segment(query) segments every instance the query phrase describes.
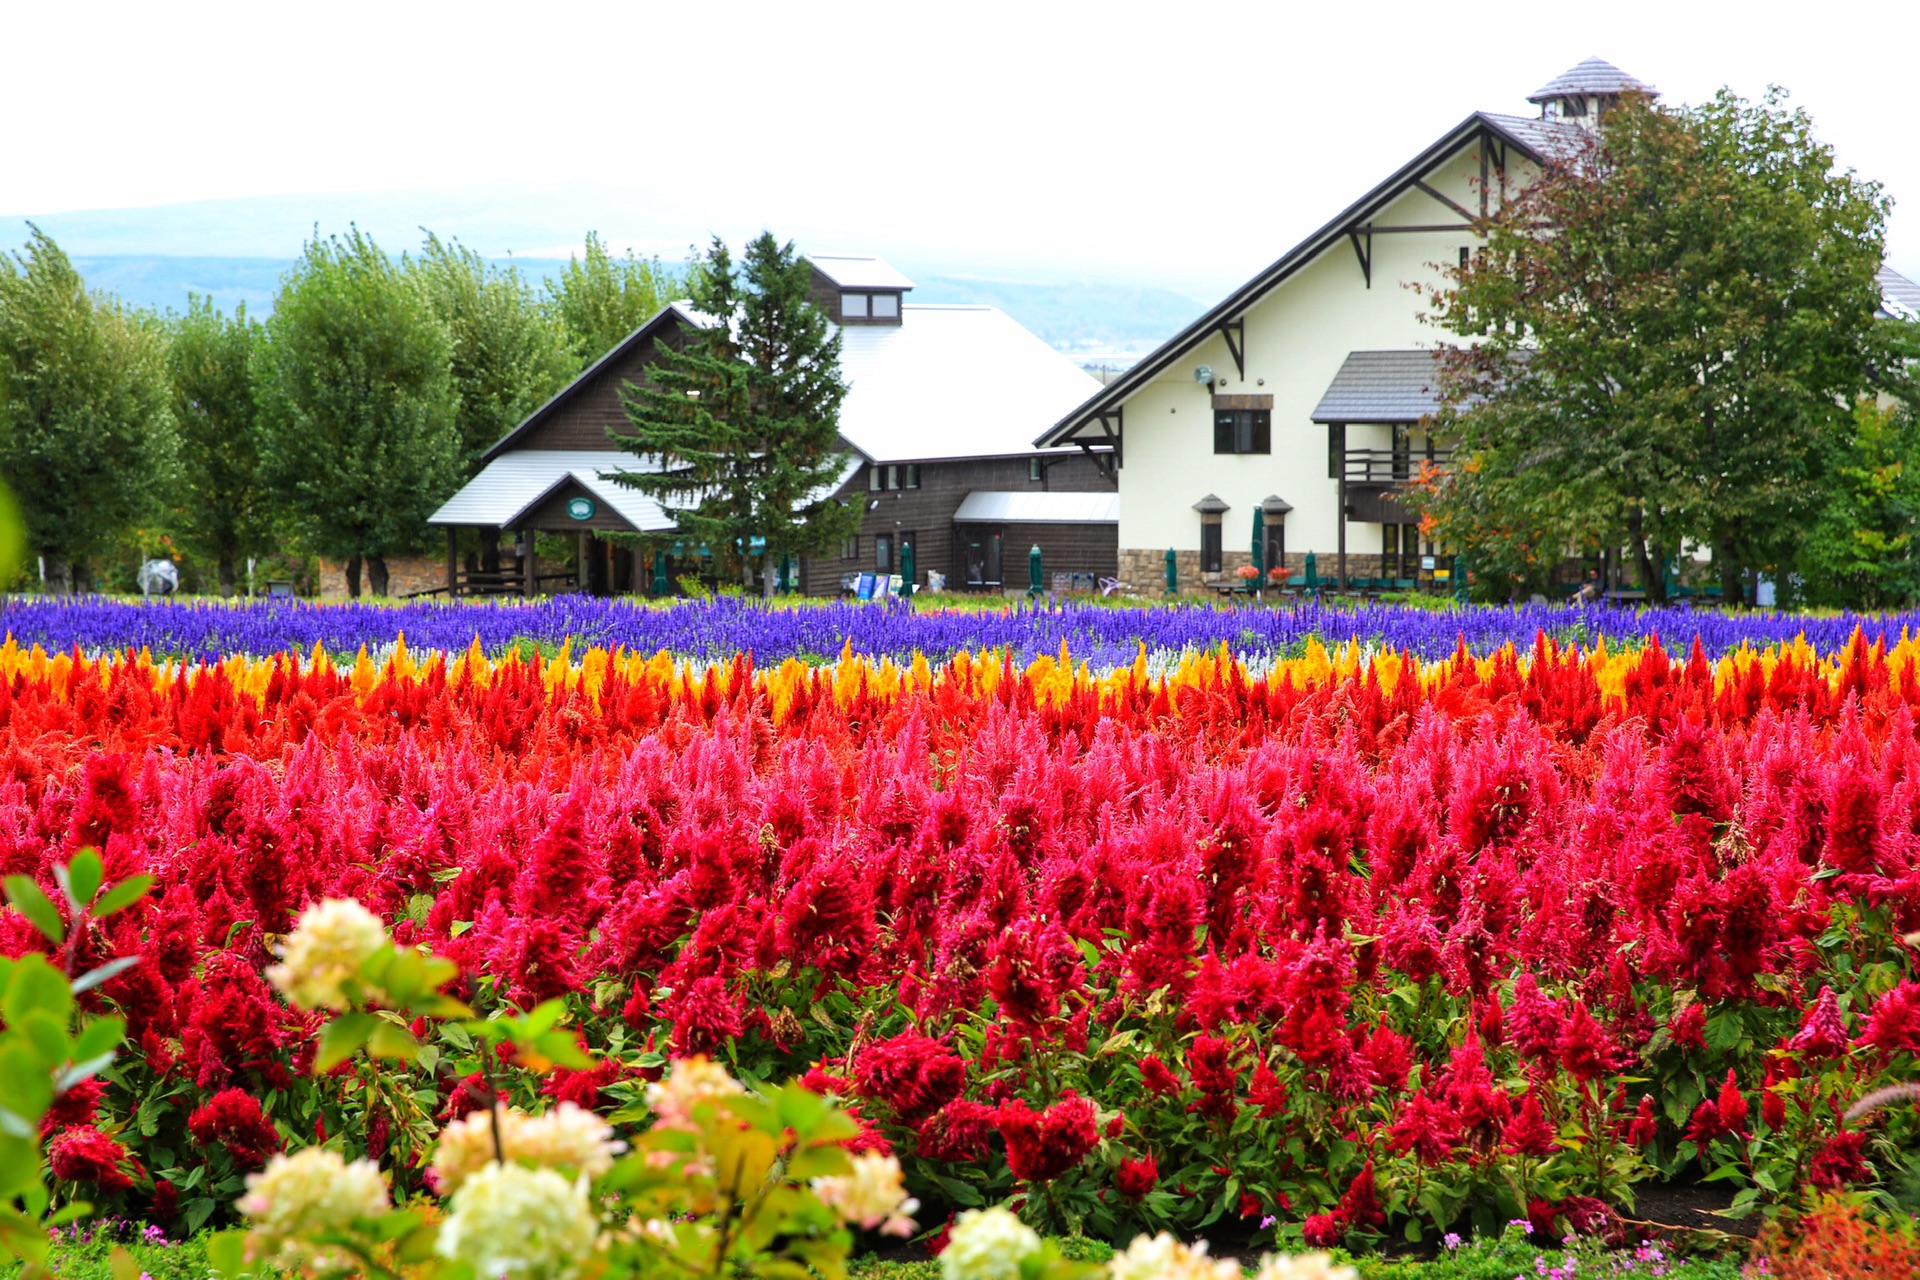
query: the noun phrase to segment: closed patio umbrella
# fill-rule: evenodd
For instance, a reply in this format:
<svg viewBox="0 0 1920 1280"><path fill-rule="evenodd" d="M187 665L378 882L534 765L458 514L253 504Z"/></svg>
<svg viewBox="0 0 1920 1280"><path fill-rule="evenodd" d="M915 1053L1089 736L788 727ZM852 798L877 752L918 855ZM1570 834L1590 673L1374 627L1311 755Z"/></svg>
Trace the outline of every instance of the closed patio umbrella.
<svg viewBox="0 0 1920 1280"><path fill-rule="evenodd" d="M1257 595L1263 599L1263 588L1265 579L1264 548L1264 512L1260 506L1255 506L1252 515L1251 562L1256 572L1255 582Z"/></svg>

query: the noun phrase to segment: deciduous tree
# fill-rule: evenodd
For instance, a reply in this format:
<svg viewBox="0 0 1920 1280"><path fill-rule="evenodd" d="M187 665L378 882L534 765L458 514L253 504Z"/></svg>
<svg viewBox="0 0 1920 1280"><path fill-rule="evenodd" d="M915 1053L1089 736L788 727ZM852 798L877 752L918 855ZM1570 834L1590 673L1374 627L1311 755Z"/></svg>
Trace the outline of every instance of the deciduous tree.
<svg viewBox="0 0 1920 1280"><path fill-rule="evenodd" d="M270 486L318 553L346 559L349 591L358 596L360 564L364 558L375 595L387 593L386 556L419 546L426 517L460 482L459 404L450 372L453 341L420 280L395 264L357 227L344 238L314 239L281 284L270 321L262 379L262 456Z"/></svg>
<svg viewBox="0 0 1920 1280"><path fill-rule="evenodd" d="M584 369L605 355L672 299L681 281L656 258L642 260L630 252L622 257L612 256L596 233L588 233L583 255L573 259L557 278L546 282L546 308L564 329L578 371Z"/></svg>
<svg viewBox="0 0 1920 1280"><path fill-rule="evenodd" d="M78 272L53 240L35 227L23 252L0 256L0 474L19 501L29 550L44 556L48 583L58 592L73 588L76 566L84 578L86 557L101 553L157 509L175 466L175 432L169 404L164 326L150 314L126 309L112 299L90 294Z"/></svg>
<svg viewBox="0 0 1920 1280"><path fill-rule="evenodd" d="M1456 466L1416 496L1440 538L1466 547L1478 563L1520 580L1537 579L1569 548L1625 547L1651 596L1664 597L1665 565L1689 544L1709 548L1727 600L1739 602L1747 570L1781 571L1822 500L1825 461L1852 431L1851 406L1871 389L1878 334L1873 320L1888 203L1878 187L1834 166L1832 149L1814 138L1810 119L1775 90L1756 105L1724 91L1699 108L1668 108L1632 94L1610 111L1589 143L1550 161L1542 177L1490 221L1485 248L1434 292L1431 320L1468 342L1445 353L1443 428L1457 438Z"/></svg>
<svg viewBox="0 0 1920 1280"><path fill-rule="evenodd" d="M220 593L233 594L239 562L271 547L270 499L261 482L259 436L254 380L264 333L259 323L248 317L242 303L231 318L215 310L209 299L192 297L186 314L174 319L168 353L173 412L180 438L180 464L173 522L185 545L215 561Z"/></svg>

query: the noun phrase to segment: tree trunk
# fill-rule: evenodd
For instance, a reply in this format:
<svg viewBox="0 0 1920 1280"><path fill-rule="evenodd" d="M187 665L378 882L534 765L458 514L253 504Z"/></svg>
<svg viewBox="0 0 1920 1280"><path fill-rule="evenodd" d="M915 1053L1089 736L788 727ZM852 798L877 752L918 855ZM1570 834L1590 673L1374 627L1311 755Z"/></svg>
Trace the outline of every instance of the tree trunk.
<svg viewBox="0 0 1920 1280"><path fill-rule="evenodd" d="M362 558L356 553L348 558L344 568L347 590L350 598L358 600L361 593L361 574Z"/></svg>
<svg viewBox="0 0 1920 1280"><path fill-rule="evenodd" d="M1649 602L1665 603L1664 567L1656 562L1645 534L1643 512L1635 506L1628 516L1628 526L1632 547L1638 563L1642 588Z"/></svg>
<svg viewBox="0 0 1920 1280"><path fill-rule="evenodd" d="M230 552L220 554L217 563L218 592L224 597L232 597L235 592L236 570L234 556Z"/></svg>
<svg viewBox="0 0 1920 1280"><path fill-rule="evenodd" d="M1724 604L1731 606L1744 606L1744 577L1741 566L1733 549L1731 538L1723 535L1714 546L1714 560L1719 571Z"/></svg>
<svg viewBox="0 0 1920 1280"><path fill-rule="evenodd" d="M388 597L389 579L389 572L383 555L374 554L367 557L367 567L371 593L378 598Z"/></svg>
<svg viewBox="0 0 1920 1280"><path fill-rule="evenodd" d="M777 560L773 546L769 542L762 560L762 598L771 602L774 596L777 573L776 568Z"/></svg>
<svg viewBox="0 0 1920 1280"><path fill-rule="evenodd" d="M45 584L51 593L59 595L71 594L73 577L73 564L68 558L48 555L45 559Z"/></svg>

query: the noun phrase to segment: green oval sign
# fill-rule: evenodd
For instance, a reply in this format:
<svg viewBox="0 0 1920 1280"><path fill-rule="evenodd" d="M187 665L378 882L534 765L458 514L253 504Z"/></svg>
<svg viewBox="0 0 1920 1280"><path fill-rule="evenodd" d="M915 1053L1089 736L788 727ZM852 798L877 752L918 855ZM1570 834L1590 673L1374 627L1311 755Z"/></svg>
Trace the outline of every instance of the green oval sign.
<svg viewBox="0 0 1920 1280"><path fill-rule="evenodd" d="M568 516L577 521L585 521L591 519L596 513L596 505L592 499L585 497L574 497L567 502L566 509Z"/></svg>

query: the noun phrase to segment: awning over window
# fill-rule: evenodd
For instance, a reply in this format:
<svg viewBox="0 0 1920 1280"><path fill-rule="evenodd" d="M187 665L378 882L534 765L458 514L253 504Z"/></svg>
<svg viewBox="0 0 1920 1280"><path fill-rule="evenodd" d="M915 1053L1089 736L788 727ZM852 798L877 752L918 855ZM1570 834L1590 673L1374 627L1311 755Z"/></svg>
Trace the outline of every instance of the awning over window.
<svg viewBox="0 0 1920 1280"><path fill-rule="evenodd" d="M1119 516L1119 495L1115 493L1027 492L974 491L965 496L953 518L956 523L1056 523L1117 524Z"/></svg>
<svg viewBox="0 0 1920 1280"><path fill-rule="evenodd" d="M1351 351L1311 416L1315 423L1351 423L1414 424L1438 409L1438 367L1433 353L1425 350Z"/></svg>

